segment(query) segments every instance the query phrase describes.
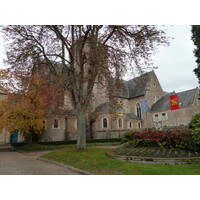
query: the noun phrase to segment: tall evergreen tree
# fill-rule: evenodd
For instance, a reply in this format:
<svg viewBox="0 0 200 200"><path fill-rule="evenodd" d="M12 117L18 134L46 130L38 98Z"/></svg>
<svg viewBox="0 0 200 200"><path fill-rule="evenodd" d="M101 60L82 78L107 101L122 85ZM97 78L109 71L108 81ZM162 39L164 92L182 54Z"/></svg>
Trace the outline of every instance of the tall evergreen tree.
<svg viewBox="0 0 200 200"><path fill-rule="evenodd" d="M199 84L200 82L200 25L192 25L192 39L196 48L194 51L195 57L197 58L196 60L197 66L194 70L194 72L199 80Z"/></svg>

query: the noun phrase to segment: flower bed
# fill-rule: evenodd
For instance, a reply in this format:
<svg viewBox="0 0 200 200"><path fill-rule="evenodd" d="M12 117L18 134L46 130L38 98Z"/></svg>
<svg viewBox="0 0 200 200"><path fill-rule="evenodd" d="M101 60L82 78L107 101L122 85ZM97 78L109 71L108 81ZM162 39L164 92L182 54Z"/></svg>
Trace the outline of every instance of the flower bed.
<svg viewBox="0 0 200 200"><path fill-rule="evenodd" d="M174 148L185 149L193 151L200 151L200 144L196 143L190 130L186 129L187 130L175 130L155 131L138 131L130 132L130 144L135 147L159 147L163 149L170 148Z"/></svg>

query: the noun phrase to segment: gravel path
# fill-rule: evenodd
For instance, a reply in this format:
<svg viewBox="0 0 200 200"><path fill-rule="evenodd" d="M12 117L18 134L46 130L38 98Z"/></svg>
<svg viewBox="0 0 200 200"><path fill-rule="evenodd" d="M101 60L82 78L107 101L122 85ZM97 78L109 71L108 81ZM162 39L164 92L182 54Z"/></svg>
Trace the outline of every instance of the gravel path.
<svg viewBox="0 0 200 200"><path fill-rule="evenodd" d="M79 173L65 167L60 166L55 164L42 161L37 159L41 154L48 153L46 152L40 152L22 153L10 151L6 151L4 152L0 152L0 175L79 175Z"/></svg>

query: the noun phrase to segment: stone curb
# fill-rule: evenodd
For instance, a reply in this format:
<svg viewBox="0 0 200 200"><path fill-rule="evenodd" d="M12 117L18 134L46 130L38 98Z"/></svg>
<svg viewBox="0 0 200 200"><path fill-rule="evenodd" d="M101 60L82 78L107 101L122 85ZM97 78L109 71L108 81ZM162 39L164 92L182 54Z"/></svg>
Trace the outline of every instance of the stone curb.
<svg viewBox="0 0 200 200"><path fill-rule="evenodd" d="M75 168L71 166L60 163L59 162L46 159L38 157L37 160L39 160L50 163L55 164L59 166L63 167L67 169L69 169L80 174L81 175L94 175L90 173L79 169Z"/></svg>
<svg viewBox="0 0 200 200"><path fill-rule="evenodd" d="M165 158L149 157L131 156L120 155L114 154L111 152L107 152L106 155L107 156L111 158L116 159L123 161L136 162L134 163L149 164L168 165L185 164L200 164L200 157L180 158Z"/></svg>

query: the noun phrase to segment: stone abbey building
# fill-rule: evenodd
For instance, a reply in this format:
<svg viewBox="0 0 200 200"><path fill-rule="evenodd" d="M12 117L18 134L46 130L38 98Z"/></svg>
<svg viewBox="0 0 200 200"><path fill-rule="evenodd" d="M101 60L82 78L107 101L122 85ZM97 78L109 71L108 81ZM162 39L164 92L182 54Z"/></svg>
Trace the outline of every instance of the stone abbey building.
<svg viewBox="0 0 200 200"><path fill-rule="evenodd" d="M88 120L87 137L96 139L103 138L118 138L125 132L129 130L151 128L161 129L167 127L187 126L193 115L200 112L200 103L198 99L199 90L196 88L190 90L177 93L179 98L179 110L170 110L170 105L169 96L174 93L165 93L160 84L154 71L152 71L128 81L123 80L123 85L114 96L120 106L116 111L115 115L113 115L112 107L106 95L105 89L102 85L97 83L94 87L93 92L95 97L92 104L92 118ZM66 107L67 111L64 116L56 116L53 118L47 119L45 123L45 130L40 139L44 141L76 140L77 122L75 113L70 102L69 95L65 94L64 101L64 107Z"/></svg>
<svg viewBox="0 0 200 200"><path fill-rule="evenodd" d="M169 96L173 94L164 92L154 71L152 71L128 81L123 80L122 85L114 95L114 97L118 103L118 108L113 112L113 108L106 95L105 88L100 84L96 83L93 90L93 94L94 98L92 102L90 118L88 119L87 134L87 139L92 138L96 139L101 138L116 138L121 137L123 133L129 130L152 128L161 129L167 127L183 127L188 125L193 115L200 112L200 103L198 99L199 90L197 88L177 93L179 101L179 105L180 109L171 111L170 106ZM71 104L69 94L65 93L63 99L63 106L67 111L63 114L56 114L51 116L51 118L47 118L44 123L44 130L40 138L41 141L53 141L72 140L76 140L77 124L76 115ZM0 143L10 143L10 134L5 131L0 136ZM2 89L0 92L0 98L5 98L6 94ZM23 137L19 136L17 141L23 141Z"/></svg>

